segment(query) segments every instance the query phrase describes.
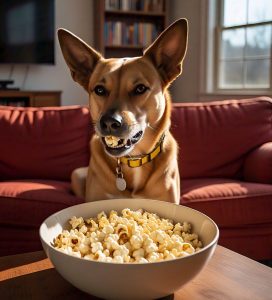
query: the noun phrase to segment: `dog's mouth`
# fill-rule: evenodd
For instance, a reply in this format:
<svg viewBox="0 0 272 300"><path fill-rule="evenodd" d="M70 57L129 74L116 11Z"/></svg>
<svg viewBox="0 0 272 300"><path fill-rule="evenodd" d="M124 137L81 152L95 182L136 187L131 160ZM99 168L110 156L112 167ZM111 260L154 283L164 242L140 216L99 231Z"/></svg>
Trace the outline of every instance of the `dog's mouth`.
<svg viewBox="0 0 272 300"><path fill-rule="evenodd" d="M108 136L102 137L102 140L108 153L114 156L119 156L123 155L129 151L141 138L143 134L142 130L138 132L135 135L130 138L127 139L115 136Z"/></svg>

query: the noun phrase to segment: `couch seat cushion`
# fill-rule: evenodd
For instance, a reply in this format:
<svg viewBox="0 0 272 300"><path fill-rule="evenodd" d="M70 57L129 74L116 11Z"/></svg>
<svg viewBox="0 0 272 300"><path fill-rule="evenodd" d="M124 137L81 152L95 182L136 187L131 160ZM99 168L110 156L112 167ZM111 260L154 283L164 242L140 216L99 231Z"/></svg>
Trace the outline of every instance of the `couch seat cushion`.
<svg viewBox="0 0 272 300"><path fill-rule="evenodd" d="M58 181L40 180L18 180L16 181L8 181L0 182L0 224L4 225L19 226L31 226L35 227L40 226L44 219L51 215L53 213L70 206L83 202L83 199L78 198L73 195L70 188L70 183Z"/></svg>
<svg viewBox="0 0 272 300"><path fill-rule="evenodd" d="M237 181L228 179L210 179L194 179L182 180L181 185L181 204L194 208L208 215L221 227L230 227L268 223L272 224L272 185Z"/></svg>

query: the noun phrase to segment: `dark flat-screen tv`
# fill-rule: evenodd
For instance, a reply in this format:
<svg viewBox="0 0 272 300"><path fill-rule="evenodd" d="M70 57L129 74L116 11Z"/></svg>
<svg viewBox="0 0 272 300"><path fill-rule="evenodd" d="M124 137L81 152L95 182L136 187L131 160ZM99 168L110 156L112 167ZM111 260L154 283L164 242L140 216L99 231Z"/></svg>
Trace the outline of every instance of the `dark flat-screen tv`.
<svg viewBox="0 0 272 300"><path fill-rule="evenodd" d="M54 49L54 38L55 28L54 15L55 5L54 0L0 0L0 64L54 64L55 60Z"/></svg>

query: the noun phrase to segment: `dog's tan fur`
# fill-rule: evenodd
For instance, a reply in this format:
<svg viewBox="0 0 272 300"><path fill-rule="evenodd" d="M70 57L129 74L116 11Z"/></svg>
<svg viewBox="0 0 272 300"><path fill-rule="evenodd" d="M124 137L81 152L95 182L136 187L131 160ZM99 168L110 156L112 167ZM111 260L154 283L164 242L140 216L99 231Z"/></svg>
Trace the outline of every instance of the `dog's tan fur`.
<svg viewBox="0 0 272 300"><path fill-rule="evenodd" d="M76 194L85 197L86 201L126 197L132 198L141 197L179 203L180 191L179 171L177 162L178 148L176 143L169 130L170 125L171 101L167 90L171 82L181 73L183 59L186 53L187 41L187 23L186 19L180 19L163 32L157 39L144 53L142 57L119 59L105 59L97 52L71 33L61 28L58 32L61 48L74 80L84 87L89 94L89 103L92 120L96 124L102 114L113 107L118 109L126 123L132 127L136 124L144 124L145 128L143 137L128 155L135 156L143 155L152 151L164 132L163 151L152 161L140 167L131 168L126 165L122 165L123 174L127 184L126 190L122 192L117 189L115 184L117 159L105 153L104 146L98 134L94 135L90 144L92 154L88 168L82 168L74 171L72 175L72 185ZM102 84L110 91L109 95L101 97L94 94L94 89L97 84ZM131 95L131 90L139 83L149 87L148 91L141 95Z"/></svg>

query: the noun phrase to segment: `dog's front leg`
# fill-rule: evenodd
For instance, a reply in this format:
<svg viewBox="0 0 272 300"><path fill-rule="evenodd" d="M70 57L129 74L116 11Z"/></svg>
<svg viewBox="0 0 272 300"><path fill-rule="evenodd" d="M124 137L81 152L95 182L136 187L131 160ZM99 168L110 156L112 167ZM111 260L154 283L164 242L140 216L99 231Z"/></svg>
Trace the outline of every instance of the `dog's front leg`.
<svg viewBox="0 0 272 300"><path fill-rule="evenodd" d="M163 176L159 175L162 173L158 172L149 178L149 179L145 186L143 190L133 192L132 195L133 198L144 198L157 200L169 202L179 204L180 200L180 180L179 173L177 165L173 172L168 172L166 175L163 171Z"/></svg>
<svg viewBox="0 0 272 300"><path fill-rule="evenodd" d="M88 171L88 167L80 167L82 168L78 168L73 171L71 177L71 181L72 189L76 196L80 197L85 198L86 182L87 175Z"/></svg>

